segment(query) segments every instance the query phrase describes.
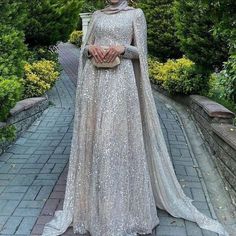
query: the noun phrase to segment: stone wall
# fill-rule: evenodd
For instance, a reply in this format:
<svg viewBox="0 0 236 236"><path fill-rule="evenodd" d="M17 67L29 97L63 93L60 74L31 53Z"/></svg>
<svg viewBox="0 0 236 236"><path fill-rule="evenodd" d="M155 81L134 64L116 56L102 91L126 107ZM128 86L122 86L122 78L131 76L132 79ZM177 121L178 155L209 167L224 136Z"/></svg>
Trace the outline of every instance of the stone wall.
<svg viewBox="0 0 236 236"><path fill-rule="evenodd" d="M154 89L177 102L183 105L190 110L202 133L206 142L207 142L214 157L214 161L220 174L231 197L233 204L236 205L236 126L233 125L233 121L235 117L235 114L220 104L211 100L206 97L198 95L171 95L165 90L154 84L151 84Z"/></svg>
<svg viewBox="0 0 236 236"><path fill-rule="evenodd" d="M29 98L19 101L10 111L10 116L4 124L4 122L0 122L0 127L2 127L13 124L16 128L16 138L18 138L23 132L27 130L27 129L42 113L48 106L49 105L49 101L47 95L43 96L45 97L37 97ZM8 146L12 143L10 142L7 142L0 144L0 154L2 154L6 148Z"/></svg>
<svg viewBox="0 0 236 236"><path fill-rule="evenodd" d="M206 141L209 145L211 149L212 153L215 157L215 162L218 169L228 189L232 199L233 203L236 204L236 126L233 125L233 119L235 118L235 114L223 106L203 96L195 95L190 95L189 97L190 101L189 106L193 115L199 126L204 136Z"/></svg>

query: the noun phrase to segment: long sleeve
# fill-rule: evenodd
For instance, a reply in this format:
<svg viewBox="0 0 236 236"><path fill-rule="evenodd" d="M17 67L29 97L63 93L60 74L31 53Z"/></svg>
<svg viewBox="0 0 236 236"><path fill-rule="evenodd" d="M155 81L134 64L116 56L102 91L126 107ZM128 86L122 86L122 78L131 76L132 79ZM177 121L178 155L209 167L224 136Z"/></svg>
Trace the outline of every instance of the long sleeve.
<svg viewBox="0 0 236 236"><path fill-rule="evenodd" d="M87 43L84 48L84 52L83 50L84 55L88 57L88 58L92 56L91 55L89 52L89 46Z"/></svg>
<svg viewBox="0 0 236 236"><path fill-rule="evenodd" d="M121 57L131 59L138 59L139 57L139 52L136 46L125 44L127 45L123 45L125 48L125 50L123 54L121 54Z"/></svg>
<svg viewBox="0 0 236 236"><path fill-rule="evenodd" d="M139 59L140 55L141 55L140 48L138 48L137 43L137 37L141 35L142 33L142 38L144 42L146 42L147 38L147 26L145 17L143 11L140 9L138 9L137 12L138 13L134 21L134 26L135 28L136 24L140 24L141 28L142 28L142 32L140 32L140 35L135 35L136 30L134 30L134 37L132 42L129 46L128 44L124 45L125 47L125 51L121 56L124 58L135 59ZM145 54L147 53L147 47L145 44L145 43L142 43Z"/></svg>

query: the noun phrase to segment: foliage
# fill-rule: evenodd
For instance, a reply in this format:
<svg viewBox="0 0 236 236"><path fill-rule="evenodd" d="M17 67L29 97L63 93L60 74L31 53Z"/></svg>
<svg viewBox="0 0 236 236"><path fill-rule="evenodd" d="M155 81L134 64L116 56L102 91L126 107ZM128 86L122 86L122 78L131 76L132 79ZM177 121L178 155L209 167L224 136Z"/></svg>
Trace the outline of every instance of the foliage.
<svg viewBox="0 0 236 236"><path fill-rule="evenodd" d="M103 0L95 0L97 1L91 0L82 0L82 6L80 11L83 13L89 12L93 12L98 9L101 9L105 7L105 3L104 5L105 1Z"/></svg>
<svg viewBox="0 0 236 236"><path fill-rule="evenodd" d="M165 61L169 58L178 58L182 56L179 47L179 41L176 36L175 33L176 30L174 25L173 2L173 0L139 0L136 5L136 7L142 8L145 14L148 26L147 30L148 38L148 45L149 53L156 57L161 61Z"/></svg>
<svg viewBox="0 0 236 236"><path fill-rule="evenodd" d="M19 101L22 95L22 86L20 81L18 81L18 78L12 76L10 79L5 79L2 77L0 77L0 121L4 121L9 115L9 113L10 109L14 107L17 101Z"/></svg>
<svg viewBox="0 0 236 236"><path fill-rule="evenodd" d="M16 127L13 125L8 125L2 128L0 128L0 145L8 141L9 141L9 142L14 140L16 136Z"/></svg>
<svg viewBox="0 0 236 236"><path fill-rule="evenodd" d="M182 0L175 0L174 8L175 18L177 30L177 35L180 41L181 48L186 56L197 64L203 67L207 70L208 69L212 70L216 67L221 67L223 62L227 60L228 52L228 46L226 41L221 37L214 37L212 30L214 26L214 22L210 17L212 13L212 8L208 1Z"/></svg>
<svg viewBox="0 0 236 236"><path fill-rule="evenodd" d="M9 76L16 75L20 78L23 74L23 66L25 62L27 54L27 48L24 43L24 33L8 26L4 25L2 25L0 29L0 52L1 50L0 59L0 76L5 76L5 77Z"/></svg>
<svg viewBox="0 0 236 236"><path fill-rule="evenodd" d="M26 40L30 47L33 47L37 45L42 45L47 46L56 44L59 41L67 40L69 35L77 25L80 9L82 5L82 1L74 0L40 0L42 1L34 0L27 0L28 6L28 15L29 21L27 25L26 32Z"/></svg>
<svg viewBox="0 0 236 236"><path fill-rule="evenodd" d="M15 75L21 77L23 72L23 65L26 58L27 52L27 48L24 43L24 33L23 31L25 26L26 20L26 11L24 1L16 0L15 1L11 0L5 0L4 3L0 0L0 26L1 24L0 31L0 75L5 77Z"/></svg>
<svg viewBox="0 0 236 236"><path fill-rule="evenodd" d="M0 25L6 25L14 28L20 31L22 31L25 29L25 25L27 21L27 9L25 0L3 0L5 1L0 1L0 16L1 14L0 21Z"/></svg>
<svg viewBox="0 0 236 236"><path fill-rule="evenodd" d="M224 67L222 71L220 73L216 73L212 74L210 81L209 79L209 84L210 88L208 96L213 97L217 97L221 99L222 100L228 101L232 103L236 104L236 56L231 56L228 61L224 63Z"/></svg>
<svg viewBox="0 0 236 236"><path fill-rule="evenodd" d="M80 31L76 30L74 31L70 34L69 41L70 43L74 44L79 47L80 47L82 43L83 31Z"/></svg>
<svg viewBox="0 0 236 236"><path fill-rule="evenodd" d="M163 65L163 63L160 63L157 58L153 57L154 56L149 55L148 60L149 76L151 82L160 86L162 86L162 85L164 81L162 76L160 76L160 71Z"/></svg>
<svg viewBox="0 0 236 236"><path fill-rule="evenodd" d="M40 60L42 61L35 62L31 64L27 63L24 68L25 70L25 77L23 82L24 86L24 96L27 97L32 97L41 96L54 85L59 76L59 72L57 71L56 70L56 63L52 61L44 60Z"/></svg>
<svg viewBox="0 0 236 236"><path fill-rule="evenodd" d="M236 19L235 17L236 1L234 0L204 0L210 4L212 10L211 13L211 17L215 24L213 34L214 32L215 37L218 37L218 34L221 38L223 36L224 38L229 44L231 50L230 51L231 54L236 53Z"/></svg>
<svg viewBox="0 0 236 236"><path fill-rule="evenodd" d="M161 63L157 61L153 58L149 58L149 73L152 80L167 91L172 94L178 93L183 94L188 94L199 93L206 89L204 81L206 76L199 72L195 64L187 58L183 57L184 58L169 60L165 63Z"/></svg>
<svg viewBox="0 0 236 236"><path fill-rule="evenodd" d="M28 60L29 63L34 63L32 62L43 60L54 61L56 63L56 67L55 67L58 72L62 71L61 70L61 66L59 62L58 52L51 48L52 47L43 46L39 46L31 49L31 54Z"/></svg>

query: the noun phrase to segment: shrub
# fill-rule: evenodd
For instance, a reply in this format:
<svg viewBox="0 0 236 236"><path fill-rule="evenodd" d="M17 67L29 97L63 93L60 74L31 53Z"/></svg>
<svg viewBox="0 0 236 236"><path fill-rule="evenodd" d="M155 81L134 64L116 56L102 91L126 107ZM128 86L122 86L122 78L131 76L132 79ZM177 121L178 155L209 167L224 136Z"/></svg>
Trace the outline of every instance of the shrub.
<svg viewBox="0 0 236 236"><path fill-rule="evenodd" d="M214 26L214 22L211 17L212 11L214 10L207 0L204 4L204 1L186 0L176 0L174 9L175 15L175 19L177 30L177 36L180 41L180 45L182 50L187 57L198 65L202 66L206 70L212 70L216 67L221 69L223 61L227 60L228 54L228 46L223 37L214 37L212 31Z"/></svg>
<svg viewBox="0 0 236 236"><path fill-rule="evenodd" d="M58 52L54 50L53 51L50 47L44 46L40 46L32 48L31 49L31 54L28 60L29 63L32 63L36 61L45 60L52 61L56 63L56 67L55 67L58 72L62 71L61 70L61 66L59 62Z"/></svg>
<svg viewBox="0 0 236 236"><path fill-rule="evenodd" d="M20 77L23 75L23 66L25 62L27 54L27 48L24 43L24 36L23 32L17 30L11 27L3 25L1 25L0 30L0 52L1 50L0 59L0 76L10 76L14 75Z"/></svg>
<svg viewBox="0 0 236 236"><path fill-rule="evenodd" d="M77 30L73 31L70 35L69 40L70 43L74 44L79 47L80 47L82 43L83 31L78 31Z"/></svg>
<svg viewBox="0 0 236 236"><path fill-rule="evenodd" d="M222 36L223 36L225 40L229 43L230 49L230 53L232 54L236 52L236 36L235 17L236 1L234 0L205 0L204 1L209 3L210 4L212 9L211 13L211 17L213 20L215 24L213 30L215 37Z"/></svg>
<svg viewBox="0 0 236 236"><path fill-rule="evenodd" d="M148 26L147 30L148 38L148 45L149 53L156 57L163 62L170 58L178 58L182 56L179 46L179 41L175 34L176 28L175 30L173 7L173 0L139 0L135 7L141 7L145 14Z"/></svg>
<svg viewBox="0 0 236 236"><path fill-rule="evenodd" d="M19 79L15 77L11 77L10 79L5 79L2 77L0 77L0 121L5 121L9 115L9 113L10 109L14 107L17 101L20 100L20 99L22 95L22 89L23 91L22 85L19 80Z"/></svg>
<svg viewBox="0 0 236 236"><path fill-rule="evenodd" d="M81 13L94 12L95 10L103 8L105 6L104 2L106 1L100 0L95 0L97 1L91 0L82 0L82 6L80 10Z"/></svg>
<svg viewBox="0 0 236 236"><path fill-rule="evenodd" d="M41 96L54 85L59 76L59 72L57 71L56 70L56 63L52 61L44 60L40 60L42 61L35 62L31 64L27 63L24 68L25 70L25 77L23 82L24 86L24 98L31 97Z"/></svg>
<svg viewBox="0 0 236 236"><path fill-rule="evenodd" d="M223 100L225 100L236 104L236 56L231 56L228 61L224 63L224 67L222 71L220 73L216 73L212 74L211 78L209 81L209 85L210 89L208 95L211 97L217 97Z"/></svg>
<svg viewBox="0 0 236 236"><path fill-rule="evenodd" d="M26 13L25 1L17 0L14 1L10 0L5 0L4 2L0 1L0 35L0 75L5 77L10 76L15 76L22 77L23 73L23 68L24 62L27 57L27 48L24 42L25 39L24 34L24 30L26 22L27 22Z"/></svg>
<svg viewBox="0 0 236 236"><path fill-rule="evenodd" d="M9 142L14 140L16 136L16 127L13 125L8 125L2 128L0 128L0 145L8 141L9 141Z"/></svg>
<svg viewBox="0 0 236 236"><path fill-rule="evenodd" d="M67 40L70 33L76 28L78 21L79 17L80 9L82 5L82 1L76 0L56 0L58 1L50 0L40 0L42 1L34 0L26 0L28 4L28 17L29 21L26 28L26 40L30 47L39 46L37 45L47 46L56 44L58 41L62 41Z"/></svg>
<svg viewBox="0 0 236 236"><path fill-rule="evenodd" d="M175 60L171 60L169 59L166 63L152 62L153 59L149 58L149 73L152 80L156 80L159 85L172 94L178 93L182 94L186 94L199 93L207 88L204 83L205 77L202 73L200 73L194 63L186 58L185 57Z"/></svg>
<svg viewBox="0 0 236 236"><path fill-rule="evenodd" d="M1 14L0 20L0 24L1 26L4 25L12 27L20 31L23 31L27 22L27 9L26 0L3 0L5 1L0 1L0 16Z"/></svg>

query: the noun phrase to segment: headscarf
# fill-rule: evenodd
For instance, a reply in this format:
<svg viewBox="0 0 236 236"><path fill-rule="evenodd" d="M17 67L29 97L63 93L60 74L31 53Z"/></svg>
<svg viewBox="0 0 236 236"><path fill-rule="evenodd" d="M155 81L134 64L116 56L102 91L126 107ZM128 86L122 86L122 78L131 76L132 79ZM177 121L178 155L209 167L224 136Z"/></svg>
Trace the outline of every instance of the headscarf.
<svg viewBox="0 0 236 236"><path fill-rule="evenodd" d="M125 11L130 10L136 9L135 8L128 6L128 1L126 0L120 0L118 3L114 4L110 4L103 9L101 11L107 14L112 14L117 13L121 11Z"/></svg>

